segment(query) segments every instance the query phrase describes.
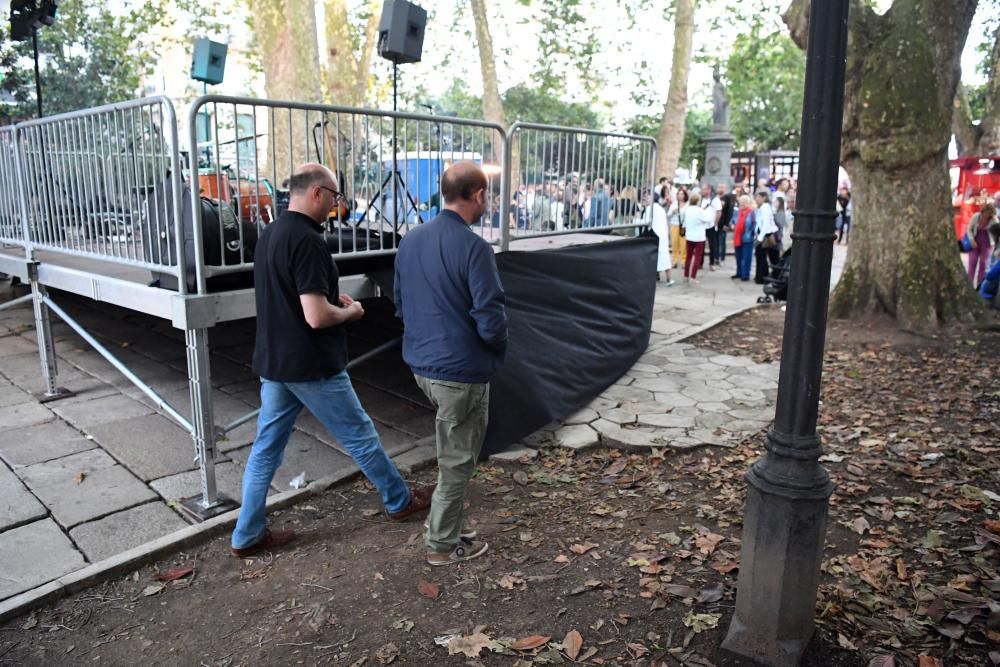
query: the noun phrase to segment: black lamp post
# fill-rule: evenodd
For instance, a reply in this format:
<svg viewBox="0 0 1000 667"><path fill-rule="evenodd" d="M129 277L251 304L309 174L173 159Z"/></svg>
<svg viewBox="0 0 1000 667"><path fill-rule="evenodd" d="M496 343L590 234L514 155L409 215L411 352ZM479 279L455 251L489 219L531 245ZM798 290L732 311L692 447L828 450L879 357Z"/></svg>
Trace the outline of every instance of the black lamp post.
<svg viewBox="0 0 1000 667"><path fill-rule="evenodd" d="M797 665L813 634L816 597L824 542L828 502L834 486L820 462L821 446L816 431L833 251L835 206L842 128L849 0L812 0L811 7L803 115L799 188L795 213L794 254L790 276L775 422L765 441L766 455L755 463L747 474L748 492L744 518L740 572L735 614L722 648L739 657L778 667Z"/></svg>

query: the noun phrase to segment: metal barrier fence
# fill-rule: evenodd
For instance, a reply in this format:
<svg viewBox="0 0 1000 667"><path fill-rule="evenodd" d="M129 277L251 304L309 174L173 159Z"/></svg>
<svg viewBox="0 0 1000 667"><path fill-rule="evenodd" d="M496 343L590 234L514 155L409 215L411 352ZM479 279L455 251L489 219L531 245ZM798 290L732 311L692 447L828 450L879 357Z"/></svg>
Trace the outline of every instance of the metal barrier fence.
<svg viewBox="0 0 1000 667"><path fill-rule="evenodd" d="M411 226L429 221L442 207L439 182L445 169L456 160L478 161L487 173L491 195L487 210L475 229L492 243L501 242L502 166L506 137L498 125L446 117L235 97L207 96L194 101L189 111L190 145L196 148L189 155L190 173L198 173L198 192L192 191L191 202L197 204L199 196L217 198L228 204L209 221L204 207L195 205L195 237L222 237L222 247L207 243L197 266L200 286L211 276L249 268L257 231L288 208L286 183L295 167L306 162L320 162L335 172L346 201L332 210L325 235L332 254L355 257L391 254Z"/></svg>
<svg viewBox="0 0 1000 667"><path fill-rule="evenodd" d="M20 191L18 187L19 174L16 168L16 132L13 126L0 127L0 242L7 244L24 245L24 232L23 217L21 213Z"/></svg>
<svg viewBox="0 0 1000 667"><path fill-rule="evenodd" d="M16 127L16 147L21 189L24 197L27 238L30 247L95 258L177 275L180 232L171 215L179 200L180 177L176 119L172 104L166 97L153 97L20 123ZM163 206L149 206L150 201L164 202Z"/></svg>
<svg viewBox="0 0 1000 667"><path fill-rule="evenodd" d="M516 122L508 130L508 155L506 177L512 190L508 220L512 239L632 228L642 224L643 196L653 191L656 144L653 138L592 130Z"/></svg>
<svg viewBox="0 0 1000 667"><path fill-rule="evenodd" d="M489 199L486 211L473 229L505 251L513 238L637 228L643 193L652 189L656 146L652 138L516 122L506 133L494 124L445 117L207 95L190 106L188 173L184 175L173 104L160 96L60 115L0 129L0 242L23 245L28 264L38 249L147 269L158 276L160 287L171 287L207 308L222 308L222 302L190 296L207 294L212 279L236 278L252 268L254 247L260 230L289 207L286 183L294 168L305 162L320 162L335 172L346 201L331 212L325 234L330 252L340 258L390 256L411 227L428 221L444 206L440 190L441 175L455 160L477 161L487 174ZM66 392L56 386L56 359L48 312L55 312L191 435L200 471L202 497L188 509L206 515L231 506L217 493L214 471L217 437L253 415L220 429L214 422L210 373L207 315L184 324L192 417L186 420L51 299L35 265L29 272L46 398L57 398ZM94 290L78 292L98 298L97 279L105 269L94 268ZM88 272L76 271L65 280L85 280ZM132 299L154 298L146 291Z"/></svg>

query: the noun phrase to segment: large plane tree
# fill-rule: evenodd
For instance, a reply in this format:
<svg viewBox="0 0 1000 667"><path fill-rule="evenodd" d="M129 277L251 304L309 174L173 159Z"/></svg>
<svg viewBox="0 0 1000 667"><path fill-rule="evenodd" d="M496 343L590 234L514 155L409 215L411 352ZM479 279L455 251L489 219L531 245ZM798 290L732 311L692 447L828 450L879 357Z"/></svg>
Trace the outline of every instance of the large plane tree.
<svg viewBox="0 0 1000 667"><path fill-rule="evenodd" d="M889 314L903 329L928 330L947 322L973 320L983 309L965 277L953 231L947 153L952 130L953 103L960 77L960 60L978 0L897 0L881 15L862 0L853 0L850 20L842 160L851 177L855 224L846 266L831 302L831 313L838 317L863 317L875 312ZM804 48L807 34L808 2L795 0L783 16L795 41Z"/></svg>

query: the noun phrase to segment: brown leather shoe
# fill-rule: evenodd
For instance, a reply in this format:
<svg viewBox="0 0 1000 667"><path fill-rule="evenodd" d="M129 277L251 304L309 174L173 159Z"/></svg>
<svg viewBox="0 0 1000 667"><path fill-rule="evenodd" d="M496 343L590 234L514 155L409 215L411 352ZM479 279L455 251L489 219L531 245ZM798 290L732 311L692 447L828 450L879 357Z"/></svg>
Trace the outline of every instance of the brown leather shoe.
<svg viewBox="0 0 1000 667"><path fill-rule="evenodd" d="M432 495L435 489L436 485L429 485L411 491L410 495L411 497L408 506L397 512L392 513L386 512L389 521L398 522L404 521L413 515L423 511L430 507Z"/></svg>
<svg viewBox="0 0 1000 667"><path fill-rule="evenodd" d="M236 557L244 558L268 549L275 548L288 544L295 538L295 534L294 530L278 530L274 531L267 529L261 539L249 546L241 548L231 547L231 551Z"/></svg>

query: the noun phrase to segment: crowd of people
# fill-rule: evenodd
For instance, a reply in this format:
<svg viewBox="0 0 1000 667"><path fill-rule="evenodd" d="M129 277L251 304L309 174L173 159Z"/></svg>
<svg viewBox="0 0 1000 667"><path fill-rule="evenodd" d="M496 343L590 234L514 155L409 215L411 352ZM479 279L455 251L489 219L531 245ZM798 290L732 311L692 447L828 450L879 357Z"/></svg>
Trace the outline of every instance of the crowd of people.
<svg viewBox="0 0 1000 667"><path fill-rule="evenodd" d="M967 252L967 275L971 284L986 301L994 308L1000 308L1000 299L996 298L1000 290L1000 220L998 220L997 209L1000 204L1000 191L992 197L984 190L977 199L976 205L979 209L971 218L961 242L962 249Z"/></svg>
<svg viewBox="0 0 1000 667"><path fill-rule="evenodd" d="M736 268L732 278L747 281L752 279L760 285L779 263L782 253L789 245L795 192L794 182L786 177L770 183L762 179L751 195L749 185L741 182L731 189L725 184L718 184L714 189L705 183L699 187L673 186L662 177L650 201L651 210L644 211L644 220L659 238L657 274L669 286L675 284L670 273L672 269L682 269L684 282L698 284L698 272L703 270L706 257L709 271L716 271L723 263L729 253L728 242L731 233Z"/></svg>

